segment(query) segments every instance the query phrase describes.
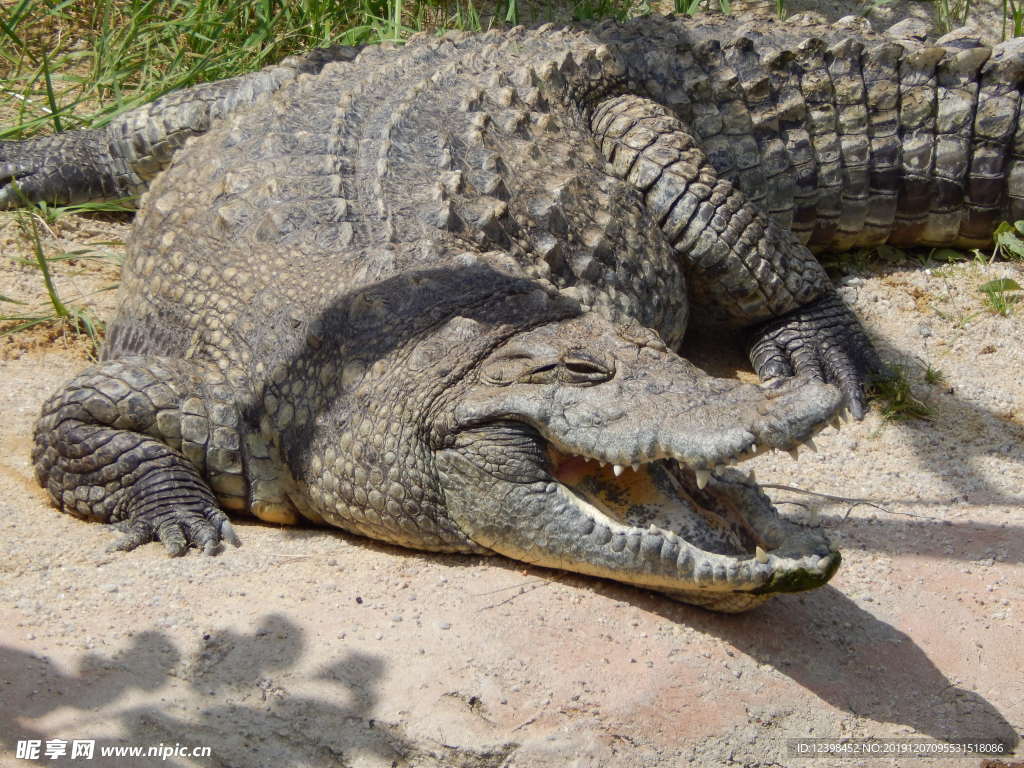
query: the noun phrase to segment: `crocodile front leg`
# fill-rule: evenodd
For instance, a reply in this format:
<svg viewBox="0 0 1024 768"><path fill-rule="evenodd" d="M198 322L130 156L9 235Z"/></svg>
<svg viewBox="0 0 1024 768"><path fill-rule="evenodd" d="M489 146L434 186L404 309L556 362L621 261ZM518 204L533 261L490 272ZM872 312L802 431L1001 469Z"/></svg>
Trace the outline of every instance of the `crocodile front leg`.
<svg viewBox="0 0 1024 768"><path fill-rule="evenodd" d="M25 203L44 201L60 204L122 199L130 201L141 195L155 176L169 164L174 155L189 138L206 132L216 120L239 109L255 104L300 74L317 74L327 63L352 61L359 49L343 46L315 49L301 56L291 56L278 64L253 73L170 92L149 104L119 115L102 129L73 131L30 140L0 142L0 209Z"/></svg>
<svg viewBox="0 0 1024 768"><path fill-rule="evenodd" d="M752 203L730 181L721 178L681 122L658 103L632 94L610 98L597 106L590 119L592 131L614 174L640 191L646 207L671 242L686 271L694 295L706 310L735 326L752 329L751 360L761 379L803 374L839 385L851 410L859 419L864 413L864 386L867 376L878 367L878 358L856 318L835 294L826 273L809 250L790 232Z"/></svg>
<svg viewBox="0 0 1024 768"><path fill-rule="evenodd" d="M0 208L13 207L26 202L48 201L62 204L132 198L143 181L132 173L125 162L112 156L104 130L82 130L22 141L0 141Z"/></svg>
<svg viewBox="0 0 1024 768"><path fill-rule="evenodd" d="M230 522L220 506L238 507L245 497L235 406L223 401L226 386L203 379L190 363L174 359L138 357L105 362L83 372L47 402L35 430L33 457L37 479L61 510L79 517L119 525L127 533L113 548L127 551L152 540L160 540L171 555L181 555L191 545L211 555L223 540L239 544Z"/></svg>

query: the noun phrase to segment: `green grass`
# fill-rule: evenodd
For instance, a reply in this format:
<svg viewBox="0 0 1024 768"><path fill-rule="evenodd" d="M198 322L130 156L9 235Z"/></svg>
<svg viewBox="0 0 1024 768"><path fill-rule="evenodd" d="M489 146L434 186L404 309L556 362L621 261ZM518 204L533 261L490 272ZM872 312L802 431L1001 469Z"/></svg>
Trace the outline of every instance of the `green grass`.
<svg viewBox="0 0 1024 768"><path fill-rule="evenodd" d="M1002 5L1002 35L1003 39L1024 36L1024 5L1020 5L1014 0L1003 0Z"/></svg>
<svg viewBox="0 0 1024 768"><path fill-rule="evenodd" d="M401 39L412 32L402 0L355 0L344 4L322 0L116 0L86 0L79 2L21 0L0 10L0 32L6 39L0 51L4 90L16 99L20 108L15 124L0 133L0 138L20 138L40 131L103 125L118 113L157 98L168 91L257 69L296 51L337 43L354 44ZM432 19L442 6L424 6Z"/></svg>
<svg viewBox="0 0 1024 768"><path fill-rule="evenodd" d="M964 25L971 13L972 0L934 0L936 22L943 33Z"/></svg>
<svg viewBox="0 0 1024 768"><path fill-rule="evenodd" d="M171 90L255 70L297 52L333 44L354 45L403 40L419 30L452 28L480 30L495 24L514 24L524 21L621 18L645 9L626 0L579 0L538 2L527 20L518 0L235 0L17 0L0 6L0 84L5 100L15 106L12 124L0 128L0 139L23 138L42 132L102 125L121 112L150 101Z"/></svg>
<svg viewBox="0 0 1024 768"><path fill-rule="evenodd" d="M44 250L40 230L57 222L59 218L67 214L121 211L128 210L113 203L104 203L57 207L41 205L16 211L18 226L30 244L32 259L13 259L23 266L33 267L39 271L48 299L48 306L38 310L22 310L9 313L1 312L4 305L25 306L25 303L0 295L0 335L14 334L40 325L57 325L76 333L84 333L90 337L94 355L103 332L103 325L89 307L66 301L61 296L53 279L51 265L65 261L83 261L88 260L119 261L119 257L108 251L98 251L94 248L73 250L48 257ZM117 246L121 243L94 243L94 246ZM117 286L109 286L106 290L111 290Z"/></svg>
<svg viewBox="0 0 1024 768"><path fill-rule="evenodd" d="M1018 221L1013 223L1001 222L997 227L993 237L994 245L992 260L1000 258L1010 261L1024 261L1024 221Z"/></svg>
<svg viewBox="0 0 1024 768"><path fill-rule="evenodd" d="M872 381L868 388L868 394L876 402L884 419L891 422L915 420L932 420L933 416L932 410L926 403L914 396L911 390L908 368L901 365L893 365L881 376ZM938 383L942 380L942 374L929 367L925 370L924 377L929 384Z"/></svg>
<svg viewBox="0 0 1024 768"><path fill-rule="evenodd" d="M931 386L941 386L945 384L946 380L945 374L941 370L934 368L931 364L927 364L922 375L926 383Z"/></svg>
<svg viewBox="0 0 1024 768"><path fill-rule="evenodd" d="M1024 288L1014 280L1009 278L1001 278L989 281L980 286L978 290L985 295L984 304L994 313L1005 317L1010 315L1015 305L1021 301Z"/></svg>
<svg viewBox="0 0 1024 768"><path fill-rule="evenodd" d="M731 13L731 4L730 0L697 0L674 0L674 7L676 12L690 15L694 15L705 9L712 7L726 14Z"/></svg>

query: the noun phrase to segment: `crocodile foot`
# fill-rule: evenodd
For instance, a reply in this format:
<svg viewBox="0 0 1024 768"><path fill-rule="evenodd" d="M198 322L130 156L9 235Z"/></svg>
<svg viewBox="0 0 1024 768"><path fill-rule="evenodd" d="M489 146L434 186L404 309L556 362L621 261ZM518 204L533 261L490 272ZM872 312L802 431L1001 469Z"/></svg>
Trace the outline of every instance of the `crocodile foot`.
<svg viewBox="0 0 1024 768"><path fill-rule="evenodd" d="M117 528L126 534L109 547L109 551L128 551L155 540L162 542L170 556L182 556L191 545L208 555L216 554L222 540L238 547L240 542L226 514L216 507L207 506L200 511L191 510L170 504L159 504L148 508L117 524Z"/></svg>
<svg viewBox="0 0 1024 768"><path fill-rule="evenodd" d="M867 411L865 385L872 375L883 370L882 363L856 317L837 294L829 293L820 299L758 327L751 342L749 355L755 370L763 381L803 374L813 379L835 384L842 391L846 405L857 419L862 419Z"/></svg>

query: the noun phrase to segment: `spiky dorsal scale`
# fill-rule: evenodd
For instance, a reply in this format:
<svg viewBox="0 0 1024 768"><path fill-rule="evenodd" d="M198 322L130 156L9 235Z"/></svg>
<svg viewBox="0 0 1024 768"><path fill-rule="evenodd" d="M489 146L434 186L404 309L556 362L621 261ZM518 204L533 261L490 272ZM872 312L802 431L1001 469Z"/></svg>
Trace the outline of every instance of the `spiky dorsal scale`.
<svg viewBox="0 0 1024 768"><path fill-rule="evenodd" d="M796 193L792 158L788 150L783 121L789 116L790 106L786 100L789 95L780 87L777 72L765 59L765 52L759 51L752 38L758 34L752 27L749 31L751 38L741 34L724 48L725 60L736 74L743 103L749 116L752 135L756 143L757 161L752 163L750 150L739 157L736 180L739 187L756 200L774 218L784 224L792 223Z"/></svg>
<svg viewBox="0 0 1024 768"><path fill-rule="evenodd" d="M973 123L973 150L967 175L966 210L960 228L960 239L982 243L987 233L991 233L1002 215L1001 209L1006 191L1005 177L1011 160L1012 144L1018 130L1020 110L1020 92L1024 70L1024 46L1019 38L996 45L992 50L992 54L982 66L977 105ZM1021 210L1020 204L1014 204L1017 210Z"/></svg>
<svg viewBox="0 0 1024 768"><path fill-rule="evenodd" d="M807 129L816 160L816 178L817 196L814 226L809 238L809 244L827 244L835 237L842 208L842 173L840 136L835 106L835 94L828 68L826 41L813 36L801 42L794 52L800 75L800 86L807 108Z"/></svg>

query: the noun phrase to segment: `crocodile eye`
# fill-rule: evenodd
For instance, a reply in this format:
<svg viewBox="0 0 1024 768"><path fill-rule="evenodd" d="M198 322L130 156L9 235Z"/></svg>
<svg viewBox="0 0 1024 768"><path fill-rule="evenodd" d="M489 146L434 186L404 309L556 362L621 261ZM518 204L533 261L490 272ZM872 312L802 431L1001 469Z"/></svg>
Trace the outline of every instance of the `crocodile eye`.
<svg viewBox="0 0 1024 768"><path fill-rule="evenodd" d="M482 373L482 380L491 385L505 386L516 383L531 384L545 384L560 383L586 386L596 384L610 379L614 374L614 368L583 353L574 352L563 359L539 359L526 355L515 354L495 360L486 365Z"/></svg>
<svg viewBox="0 0 1024 768"><path fill-rule="evenodd" d="M614 374L614 369L610 366L588 357L576 354L565 359L562 364L564 374L562 378L566 383L587 384L596 384L610 379Z"/></svg>
<svg viewBox="0 0 1024 768"><path fill-rule="evenodd" d="M567 370L573 373L585 375L592 374L602 374L607 372L604 369L589 361L581 360L567 360L564 364Z"/></svg>

